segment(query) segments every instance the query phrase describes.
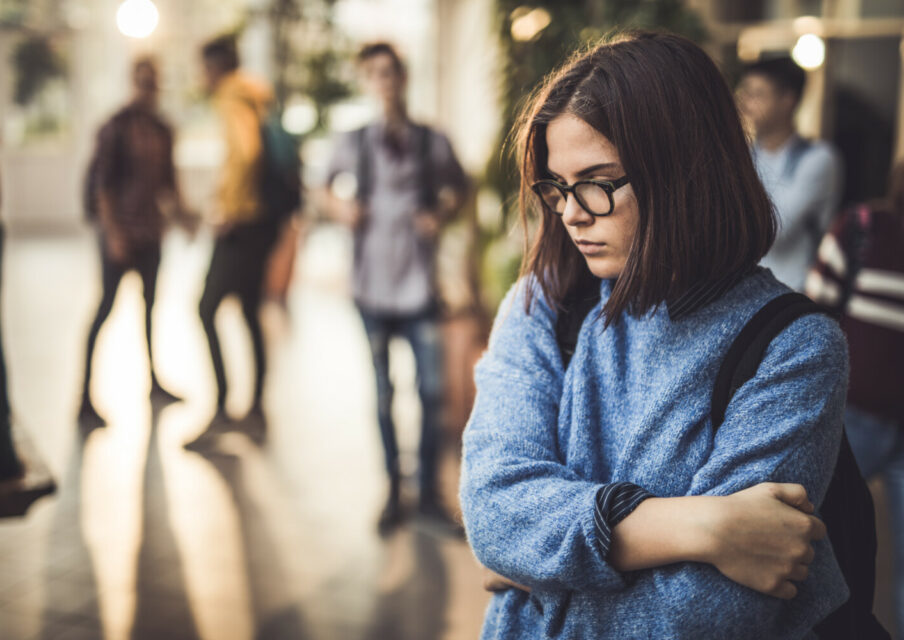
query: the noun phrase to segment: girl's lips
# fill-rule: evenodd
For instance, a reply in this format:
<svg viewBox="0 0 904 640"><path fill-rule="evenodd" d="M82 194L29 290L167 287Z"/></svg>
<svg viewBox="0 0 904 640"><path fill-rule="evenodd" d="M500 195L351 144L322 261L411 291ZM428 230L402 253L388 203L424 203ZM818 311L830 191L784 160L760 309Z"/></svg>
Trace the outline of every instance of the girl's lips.
<svg viewBox="0 0 904 640"><path fill-rule="evenodd" d="M575 243L577 247L582 254L590 256L597 255L603 252L606 246L606 243L597 242L593 242L582 240L577 240Z"/></svg>

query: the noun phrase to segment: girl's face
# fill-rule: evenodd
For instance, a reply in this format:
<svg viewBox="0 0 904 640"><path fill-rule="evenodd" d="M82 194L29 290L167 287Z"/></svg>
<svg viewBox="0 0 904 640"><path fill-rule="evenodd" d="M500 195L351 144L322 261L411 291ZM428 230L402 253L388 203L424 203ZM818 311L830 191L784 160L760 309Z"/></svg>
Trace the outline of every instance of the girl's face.
<svg viewBox="0 0 904 640"><path fill-rule="evenodd" d="M636 199L631 185L627 184L613 192L613 208L610 215L602 217L593 216L583 209L572 194L568 195L564 212L561 217L566 229L579 251L583 254L591 272L599 278L614 279L620 275L626 263L638 223L639 216ZM594 178L613 181L625 175L617 150L608 139L580 118L570 114L563 114L550 121L546 131L546 141L548 152L548 170L554 180L570 186L578 180Z"/></svg>

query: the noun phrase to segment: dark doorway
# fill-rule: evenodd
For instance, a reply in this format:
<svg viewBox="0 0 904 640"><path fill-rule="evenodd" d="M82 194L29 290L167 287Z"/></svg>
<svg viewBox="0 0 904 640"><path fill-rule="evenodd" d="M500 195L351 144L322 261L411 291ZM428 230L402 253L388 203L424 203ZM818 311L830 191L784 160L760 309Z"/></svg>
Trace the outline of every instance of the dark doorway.
<svg viewBox="0 0 904 640"><path fill-rule="evenodd" d="M848 39L834 39L830 41L826 73L826 120L824 124L827 137L834 141L843 157L845 169L844 205L884 195L891 162L893 158L900 74L900 36Z"/></svg>

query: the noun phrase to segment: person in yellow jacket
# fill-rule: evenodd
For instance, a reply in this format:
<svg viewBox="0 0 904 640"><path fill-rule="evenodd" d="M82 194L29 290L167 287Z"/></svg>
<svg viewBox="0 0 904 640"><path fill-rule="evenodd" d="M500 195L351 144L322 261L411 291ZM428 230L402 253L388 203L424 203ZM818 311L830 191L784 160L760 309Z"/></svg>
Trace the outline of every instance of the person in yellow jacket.
<svg viewBox="0 0 904 640"><path fill-rule="evenodd" d="M221 122L226 155L220 173L213 218L216 231L216 240L200 304L199 313L207 337L217 385L216 413L208 429L186 446L192 448L199 447L224 424L231 420L225 410L227 384L221 351L214 323L214 315L222 300L233 292L238 296L252 341L256 367L253 403L248 417L263 426L261 402L266 365L263 338L258 315L265 266L279 230L265 214L259 189L262 166L262 142L260 128L272 100L272 91L263 82L251 77L239 69L239 60L234 39L222 36L208 43L201 49L205 75L214 108Z"/></svg>
<svg viewBox="0 0 904 640"><path fill-rule="evenodd" d="M259 188L259 179L261 167L261 150L260 122L267 112L272 101L272 91L266 84L236 68L223 73L219 55L205 53L205 72L211 85L213 106L222 124L222 132L226 153L221 170L217 193L217 222L224 224L244 223L253 221L259 217L261 212ZM207 46L219 45L219 40Z"/></svg>

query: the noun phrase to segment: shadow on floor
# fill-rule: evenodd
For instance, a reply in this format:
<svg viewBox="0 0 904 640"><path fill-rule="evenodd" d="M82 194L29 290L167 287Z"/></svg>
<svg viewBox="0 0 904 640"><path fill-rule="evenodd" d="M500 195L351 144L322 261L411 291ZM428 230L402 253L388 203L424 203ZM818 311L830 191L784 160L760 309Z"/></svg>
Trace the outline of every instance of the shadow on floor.
<svg viewBox="0 0 904 640"><path fill-rule="evenodd" d="M419 531L413 531L411 536L414 547L414 568L407 580L392 590L380 595L376 603L374 620L364 636L365 640L383 640L389 638L401 640L440 640L446 629L445 615L449 594L447 571L440 547L440 539Z"/></svg>
<svg viewBox="0 0 904 640"><path fill-rule="evenodd" d="M82 519L82 470L86 434L79 432L75 437L61 482L61 490L47 538L43 576L45 587L40 620L40 638L50 640L65 631L75 630L81 633L80 637L104 637L100 614L97 578L94 572L92 554L85 540Z"/></svg>
<svg viewBox="0 0 904 640"><path fill-rule="evenodd" d="M299 600L294 595L291 582L283 568L283 563L268 527L266 514L259 507L250 494L243 469L244 462L239 456L217 450L206 451L204 457L224 479L234 503L239 522L245 568L251 600L252 613L254 617L254 637L260 640L307 640L317 637L308 630L301 611Z"/></svg>
<svg viewBox="0 0 904 640"><path fill-rule="evenodd" d="M143 484L143 510L140 550L137 558L135 612L130 637L134 640L165 638L172 640L196 640L199 635L186 590L182 560L170 521L166 487L158 437L161 406L152 405L152 417Z"/></svg>

